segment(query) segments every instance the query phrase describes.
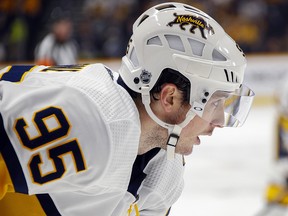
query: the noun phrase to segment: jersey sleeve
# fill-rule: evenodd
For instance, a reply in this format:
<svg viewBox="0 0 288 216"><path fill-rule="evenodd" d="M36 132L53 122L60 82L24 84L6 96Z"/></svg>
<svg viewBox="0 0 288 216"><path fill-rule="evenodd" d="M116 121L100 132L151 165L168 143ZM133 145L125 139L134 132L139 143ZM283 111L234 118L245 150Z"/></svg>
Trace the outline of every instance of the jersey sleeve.
<svg viewBox="0 0 288 216"><path fill-rule="evenodd" d="M15 82L1 81L0 87L1 99L1 150L3 157L8 169L16 192L34 194L48 192L75 191L93 184L98 184L105 173L107 166L111 159L111 142L108 132L107 125L100 113L101 113L83 93L69 86L65 85L65 79L69 80L69 75L65 76L61 79L63 83L59 79L55 80L43 74L42 78L36 77Z"/></svg>
<svg viewBox="0 0 288 216"><path fill-rule="evenodd" d="M148 165L145 170L145 172L147 175L139 192L139 200L137 203L139 210L141 216L147 216L160 215L164 216L169 214L170 209L173 204L177 201L181 194L184 186L183 179L183 174L184 170L183 159L181 155L176 155L174 161L168 161L166 157L166 150L161 150L158 154Z"/></svg>
<svg viewBox="0 0 288 216"><path fill-rule="evenodd" d="M39 69L39 66L29 68L15 67L6 68L0 80L0 150L3 157L3 164L7 167L11 181L5 181L2 185L0 178L0 188L12 182L14 191L27 194L35 194L46 215L65 215L74 216L81 214L92 215L99 211L105 215L117 216L124 211L126 213L129 206L135 199L127 190L133 164L137 154L140 134L140 127L139 116L134 102L126 91L115 83L114 74L101 64L86 65L43 67Z"/></svg>

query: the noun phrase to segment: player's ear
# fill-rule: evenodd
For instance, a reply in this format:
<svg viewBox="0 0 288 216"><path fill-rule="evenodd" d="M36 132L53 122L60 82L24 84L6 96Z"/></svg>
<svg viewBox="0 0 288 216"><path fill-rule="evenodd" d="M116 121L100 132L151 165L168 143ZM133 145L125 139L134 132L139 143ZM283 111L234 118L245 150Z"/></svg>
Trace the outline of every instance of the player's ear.
<svg viewBox="0 0 288 216"><path fill-rule="evenodd" d="M169 83L163 85L160 94L160 98L161 104L164 110L164 111L169 112L173 111L173 109L175 105L176 100L174 99L178 96L177 94L179 93L177 88L176 85Z"/></svg>

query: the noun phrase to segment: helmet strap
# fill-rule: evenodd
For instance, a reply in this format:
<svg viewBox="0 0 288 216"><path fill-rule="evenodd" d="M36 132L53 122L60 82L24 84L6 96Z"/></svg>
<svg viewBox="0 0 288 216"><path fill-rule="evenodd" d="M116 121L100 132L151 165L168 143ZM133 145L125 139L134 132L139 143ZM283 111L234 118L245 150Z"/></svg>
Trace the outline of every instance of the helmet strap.
<svg viewBox="0 0 288 216"><path fill-rule="evenodd" d="M182 131L182 129L179 125L175 125L172 130L169 136L167 143L167 160L173 160L175 156L175 149L179 139L181 131Z"/></svg>
<svg viewBox="0 0 288 216"><path fill-rule="evenodd" d="M190 109L187 114L186 117L186 118L182 123L178 125L174 125L174 126L171 132L168 128L169 133L169 136L167 144L167 159L169 160L173 160L175 156L175 149L177 144L180 137L180 134L183 128L194 118L196 114Z"/></svg>
<svg viewBox="0 0 288 216"><path fill-rule="evenodd" d="M150 92L149 87L142 87L141 90L142 99L142 103L143 103L148 114L156 123L163 127L168 129L169 133L171 131L174 126L174 125L166 123L161 120L155 115L150 106L151 101L150 98Z"/></svg>
<svg viewBox="0 0 288 216"><path fill-rule="evenodd" d="M192 111L192 109L189 110L186 116L186 119L181 123L177 125L174 125L166 123L161 120L155 115L150 106L151 101L150 98L150 92L149 87L142 87L141 89L142 101L148 114L156 123L165 128L168 130L169 137L167 143L167 159L169 160L173 160L175 156L175 149L179 139L182 129L194 118L196 114Z"/></svg>

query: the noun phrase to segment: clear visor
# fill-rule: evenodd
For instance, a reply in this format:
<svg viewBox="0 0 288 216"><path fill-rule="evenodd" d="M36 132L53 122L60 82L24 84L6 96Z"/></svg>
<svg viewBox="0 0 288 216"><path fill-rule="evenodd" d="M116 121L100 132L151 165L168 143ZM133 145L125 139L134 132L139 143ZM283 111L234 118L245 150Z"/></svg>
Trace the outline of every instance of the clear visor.
<svg viewBox="0 0 288 216"><path fill-rule="evenodd" d="M234 91L235 92L215 91L206 103L203 112L201 112L202 116L201 117L205 120L215 125L223 127L239 127L243 125L247 117L251 107L253 100L254 96L254 92L246 86L242 84L242 87Z"/></svg>

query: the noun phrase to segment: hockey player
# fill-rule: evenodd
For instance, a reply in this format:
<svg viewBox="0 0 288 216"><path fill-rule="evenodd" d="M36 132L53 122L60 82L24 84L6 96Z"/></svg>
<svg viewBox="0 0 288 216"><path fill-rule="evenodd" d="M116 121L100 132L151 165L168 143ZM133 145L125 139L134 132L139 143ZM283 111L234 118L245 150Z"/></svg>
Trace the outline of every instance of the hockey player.
<svg viewBox="0 0 288 216"><path fill-rule="evenodd" d="M34 210L37 215L85 215L99 215L103 216L122 215L161 216L169 213L169 209L179 197L183 188L183 155L189 155L194 145L200 144L199 136L212 135L214 128L229 127L237 127L243 124L249 111L254 94L243 82L246 59L241 49L224 31L218 23L205 13L191 6L179 3L164 3L153 7L144 12L133 25L133 34L130 40L118 74L102 64L93 64L49 67L45 66L17 66L7 67L1 70L0 95L1 128L0 199L1 215L17 215L17 211L21 208L21 215L31 215Z"/></svg>
<svg viewBox="0 0 288 216"><path fill-rule="evenodd" d="M288 87L287 83L288 79L288 76L283 78L279 85L279 89L275 92L277 104L277 113L275 136L275 155L273 163L270 171L269 178L269 183L267 186L265 196L266 194L266 198L267 204L258 215L264 216L267 215L275 216L273 215L283 216L288 214L288 171L287 167L288 157Z"/></svg>

